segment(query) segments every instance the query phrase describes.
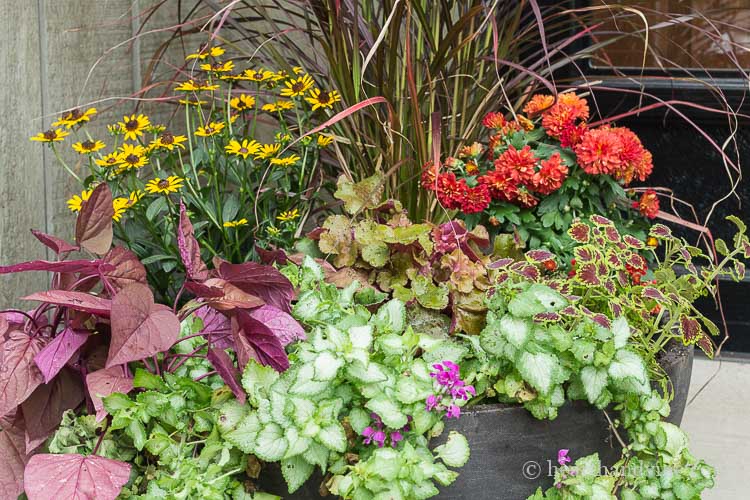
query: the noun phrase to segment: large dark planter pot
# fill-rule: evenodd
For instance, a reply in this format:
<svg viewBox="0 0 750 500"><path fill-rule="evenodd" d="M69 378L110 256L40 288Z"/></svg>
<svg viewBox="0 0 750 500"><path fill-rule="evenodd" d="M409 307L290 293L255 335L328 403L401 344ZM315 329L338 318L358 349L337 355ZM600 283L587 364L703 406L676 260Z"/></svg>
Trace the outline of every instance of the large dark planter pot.
<svg viewBox="0 0 750 500"><path fill-rule="evenodd" d="M620 457L620 448L603 413L585 402L567 402L561 407L556 420L537 420L523 406L503 404L482 405L463 411L460 419L448 422L442 435L431 443L436 446L444 442L450 429L458 431L467 438L471 451L469 462L459 470L459 477L450 487L442 488L438 499L505 500L525 499L539 487L546 489L552 485L558 450L569 449L572 459L598 452L603 465L613 465ZM664 353L660 362L673 383L674 395L669 421L679 426L685 409L693 362L693 347L674 346ZM288 495L278 464L269 464L261 475L260 488L288 499L308 499L321 498L319 491L322 477L317 473L293 495Z"/></svg>

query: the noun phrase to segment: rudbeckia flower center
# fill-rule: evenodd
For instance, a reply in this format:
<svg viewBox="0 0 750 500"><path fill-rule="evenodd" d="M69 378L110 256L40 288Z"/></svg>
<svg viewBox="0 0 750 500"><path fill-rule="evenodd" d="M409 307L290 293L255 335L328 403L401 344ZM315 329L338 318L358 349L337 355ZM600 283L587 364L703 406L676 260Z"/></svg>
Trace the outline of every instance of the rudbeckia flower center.
<svg viewBox="0 0 750 500"><path fill-rule="evenodd" d="M296 93L302 92L304 89L305 85L302 81L298 81L292 85L292 90Z"/></svg>
<svg viewBox="0 0 750 500"><path fill-rule="evenodd" d="M82 148L86 150L92 150L96 145L95 141L87 140L81 143Z"/></svg>
<svg viewBox="0 0 750 500"><path fill-rule="evenodd" d="M76 120L83 116L83 112L79 109L74 109L70 111L66 117L67 120Z"/></svg>
<svg viewBox="0 0 750 500"><path fill-rule="evenodd" d="M51 141L52 140L56 138L56 132L53 130L49 130L44 132L44 138Z"/></svg>
<svg viewBox="0 0 750 500"><path fill-rule="evenodd" d="M166 132L161 135L160 139L162 144L169 145L174 143L174 137L171 133L167 132Z"/></svg>
<svg viewBox="0 0 750 500"><path fill-rule="evenodd" d="M328 92L326 91L321 91L318 97L318 101L323 104L326 104L330 102L330 96Z"/></svg>
<svg viewBox="0 0 750 500"><path fill-rule="evenodd" d="M125 128L130 131L138 129L138 122L136 119L125 122Z"/></svg>
<svg viewBox="0 0 750 500"><path fill-rule="evenodd" d="M239 153L244 154L248 153L248 149L244 147L242 147L239 149Z"/></svg>
<svg viewBox="0 0 750 500"><path fill-rule="evenodd" d="M137 155L133 154L129 154L125 159L126 162L130 164L134 164L138 163L139 159L140 159Z"/></svg>
<svg viewBox="0 0 750 500"><path fill-rule="evenodd" d="M160 180L157 185L160 189L165 189L169 187L170 185L169 181L166 179L162 180Z"/></svg>

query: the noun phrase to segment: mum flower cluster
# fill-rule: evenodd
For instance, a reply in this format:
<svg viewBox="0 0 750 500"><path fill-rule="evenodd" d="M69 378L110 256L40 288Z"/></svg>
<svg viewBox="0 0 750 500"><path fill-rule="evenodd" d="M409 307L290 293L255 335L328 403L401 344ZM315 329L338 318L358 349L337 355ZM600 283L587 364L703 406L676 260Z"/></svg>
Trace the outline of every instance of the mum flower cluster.
<svg viewBox="0 0 750 500"><path fill-rule="evenodd" d="M442 363L437 363L433 365L434 370L429 374L434 380L435 393L427 397L426 404L427 411L446 411L446 418L458 418L461 412L460 407L456 402L460 400L467 401L470 395L475 397L476 393L474 386L466 385L460 377L460 367L456 364L445 359Z"/></svg>

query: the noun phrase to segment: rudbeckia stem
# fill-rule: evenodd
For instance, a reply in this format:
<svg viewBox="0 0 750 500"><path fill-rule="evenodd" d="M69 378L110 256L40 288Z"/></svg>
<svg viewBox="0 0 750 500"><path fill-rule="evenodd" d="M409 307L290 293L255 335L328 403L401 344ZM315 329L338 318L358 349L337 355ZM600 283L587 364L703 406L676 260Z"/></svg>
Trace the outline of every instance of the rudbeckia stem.
<svg viewBox="0 0 750 500"><path fill-rule="evenodd" d="M50 143L51 148L57 160L66 170L69 174L73 177L81 184L83 184L82 180L67 164L61 157L56 149L53 144Z"/></svg>

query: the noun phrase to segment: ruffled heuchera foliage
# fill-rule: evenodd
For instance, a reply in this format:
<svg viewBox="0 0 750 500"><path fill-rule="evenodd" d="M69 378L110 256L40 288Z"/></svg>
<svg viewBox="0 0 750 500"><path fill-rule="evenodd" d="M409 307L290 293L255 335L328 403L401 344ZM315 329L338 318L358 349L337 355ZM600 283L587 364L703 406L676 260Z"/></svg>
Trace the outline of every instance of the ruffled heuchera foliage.
<svg viewBox="0 0 750 500"><path fill-rule="evenodd" d="M422 187L435 193L438 201L444 208L459 211L470 221L479 221L509 231L517 230L524 241L531 243L532 249L545 244L558 251L562 250L565 231L574 217L600 213L616 220L638 218L638 213L628 211L631 205L643 215L653 218L658 210L658 199L653 192L640 203L630 203L623 188L635 180L645 181L653 170L652 157L634 133L625 127L601 126L592 129L587 123L590 111L586 100L573 93L563 93L555 97L548 95L534 95L523 108L524 114L515 114L512 120L497 112L487 113L482 122L490 134L486 144L477 142L460 150L456 158L447 158L440 166L429 162L422 171Z"/></svg>
<svg viewBox="0 0 750 500"><path fill-rule="evenodd" d="M36 231L35 236L59 256L57 261L34 261L0 267L0 274L30 271L52 271L51 288L23 298L41 304L28 312L13 310L0 312L0 474L2 491L18 494L23 487L23 474L18 471L60 423L64 412L85 404L96 412L98 421L107 416L101 399L114 392L129 392L133 387L130 364L140 362L159 374L176 368L176 354L170 351L180 340L180 320L200 309L207 320L200 333L207 341L193 353L205 349L208 359L240 400L246 397L236 379L240 370L252 359L281 371L290 365L283 346L305 335L301 327L289 314L294 291L290 281L273 267L254 263L233 264L216 259L212 271L200 260L200 250L183 206L177 239L188 279L183 288L197 296L181 310L156 303L148 282L145 268L132 251L112 244L111 195L107 184L100 184L83 204L76 223L76 245ZM100 458L65 455L40 457L30 464L34 488L26 491L30 498L52 498L44 492L61 491L113 499L127 480L129 465ZM69 253L78 250L94 253L93 259L66 260ZM93 476L90 482L85 474L75 480L76 467ZM224 351L226 347L233 349L240 366ZM63 481L53 490L44 487L50 481ZM109 469L110 478L100 477L98 469Z"/></svg>

